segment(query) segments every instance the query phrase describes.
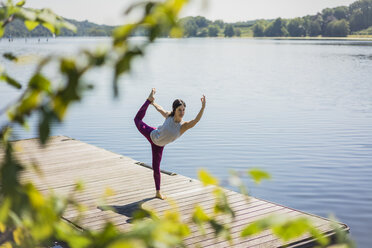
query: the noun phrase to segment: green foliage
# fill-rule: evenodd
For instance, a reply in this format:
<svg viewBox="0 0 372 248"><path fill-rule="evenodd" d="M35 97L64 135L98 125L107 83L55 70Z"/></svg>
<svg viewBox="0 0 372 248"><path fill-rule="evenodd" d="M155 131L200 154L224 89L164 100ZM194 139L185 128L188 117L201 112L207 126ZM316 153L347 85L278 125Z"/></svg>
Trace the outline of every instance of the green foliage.
<svg viewBox="0 0 372 248"><path fill-rule="evenodd" d="M350 5L349 8L349 13L351 14L350 19L350 23L351 31L357 31L368 28L370 26L372 26L372 0L358 0Z"/></svg>
<svg viewBox="0 0 372 248"><path fill-rule="evenodd" d="M316 36L321 35L335 37L344 37L353 32L367 28L372 25L372 0L358 0L350 5L349 7L345 6L341 6L333 8L328 8L324 9L319 13L313 16L300 17L288 20L287 24L280 17L268 24L261 20L257 21L253 26L253 35L256 37L261 37L265 36L270 37L284 37L289 35L293 37L310 36Z"/></svg>
<svg viewBox="0 0 372 248"><path fill-rule="evenodd" d="M203 184L204 186L211 185L216 185L218 184L218 180L205 170L203 169L202 169L198 171L198 175L199 179Z"/></svg>
<svg viewBox="0 0 372 248"><path fill-rule="evenodd" d="M263 37L265 34L265 30L267 25L267 21L263 20L260 20L256 22L253 26L253 33L255 37Z"/></svg>
<svg viewBox="0 0 372 248"><path fill-rule="evenodd" d="M275 21L271 22L265 30L265 36L276 37L288 36L288 32L286 28L286 24L284 20L280 18L277 18Z"/></svg>
<svg viewBox="0 0 372 248"><path fill-rule="evenodd" d="M306 36L306 32L304 24L304 19L300 18L294 18L289 21L287 25L287 29L288 31L290 36L295 37L299 37Z"/></svg>
<svg viewBox="0 0 372 248"><path fill-rule="evenodd" d="M321 26L319 22L317 21L311 21L307 31L308 35L313 37L316 36L321 35Z"/></svg>
<svg viewBox="0 0 372 248"><path fill-rule="evenodd" d="M235 28L235 36L240 37L241 35L241 30L239 28Z"/></svg>
<svg viewBox="0 0 372 248"><path fill-rule="evenodd" d="M231 24L227 24L225 27L224 32L224 36L226 37L230 37L234 36L235 33L234 30L233 26Z"/></svg>
<svg viewBox="0 0 372 248"><path fill-rule="evenodd" d="M223 20L215 20L213 23L213 24L218 26L220 29L224 28L225 23L224 22Z"/></svg>
<svg viewBox="0 0 372 248"><path fill-rule="evenodd" d="M212 22L206 19L207 18L200 16L198 16L194 18L195 22L199 29L200 28L204 28L208 26L208 25Z"/></svg>
<svg viewBox="0 0 372 248"><path fill-rule="evenodd" d="M219 30L218 26L214 25L210 25L208 28L208 36L211 37L217 37L219 32Z"/></svg>
<svg viewBox="0 0 372 248"><path fill-rule="evenodd" d="M52 36L52 32L45 27L39 24L39 22L29 21L24 22L20 20L16 19L7 25L5 31L4 36L7 37L42 37L40 36L48 37ZM78 21L66 19L69 23L73 24L76 28L76 32L62 27L58 36L110 36L114 27L106 25L99 25L86 21ZM28 30L32 30L31 32Z"/></svg>
<svg viewBox="0 0 372 248"><path fill-rule="evenodd" d="M327 24L325 32L326 35L332 37L346 37L350 32L349 23L344 19L342 20L336 20L331 22Z"/></svg>
<svg viewBox="0 0 372 248"><path fill-rule="evenodd" d="M264 179L269 179L271 178L270 174L269 174L266 172L259 169L252 169L248 171L248 173L254 181L257 184L262 183L260 182Z"/></svg>

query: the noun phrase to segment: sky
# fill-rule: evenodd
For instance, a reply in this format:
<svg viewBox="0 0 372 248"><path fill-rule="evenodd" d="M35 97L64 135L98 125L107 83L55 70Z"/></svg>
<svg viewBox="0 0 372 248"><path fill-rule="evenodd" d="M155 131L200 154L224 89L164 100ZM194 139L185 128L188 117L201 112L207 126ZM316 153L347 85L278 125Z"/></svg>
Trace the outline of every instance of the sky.
<svg viewBox="0 0 372 248"><path fill-rule="evenodd" d="M181 17L201 15L211 20L221 19L227 22L245 21L259 19L273 19L278 17L287 18L291 18L303 16L310 14L315 14L323 9L329 7L346 6L357 0L192 0L181 13ZM124 17L124 11L131 3L138 2L138 0L70 0L27 0L25 7L38 8L50 8L57 14L66 18L82 21L87 20L98 24L119 25L135 19L135 17Z"/></svg>

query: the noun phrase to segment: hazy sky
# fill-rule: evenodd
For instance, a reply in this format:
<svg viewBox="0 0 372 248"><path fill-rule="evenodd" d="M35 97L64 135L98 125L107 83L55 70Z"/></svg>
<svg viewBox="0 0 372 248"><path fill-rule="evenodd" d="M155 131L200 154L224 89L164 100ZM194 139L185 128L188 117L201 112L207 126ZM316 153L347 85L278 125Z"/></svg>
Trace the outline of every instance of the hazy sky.
<svg viewBox="0 0 372 248"><path fill-rule="evenodd" d="M194 15L201 15L212 20L221 19L227 22L245 21L263 18L268 19L280 17L287 18L291 18L311 14L315 14L323 9L327 7L334 7L344 5L348 5L357 0L206 0L193 0L183 11L182 16ZM88 20L100 24L117 25L129 20L123 17L124 10L132 3L138 1L118 0L27 0L25 7L41 8L45 7L50 8L59 15L69 18L79 20Z"/></svg>

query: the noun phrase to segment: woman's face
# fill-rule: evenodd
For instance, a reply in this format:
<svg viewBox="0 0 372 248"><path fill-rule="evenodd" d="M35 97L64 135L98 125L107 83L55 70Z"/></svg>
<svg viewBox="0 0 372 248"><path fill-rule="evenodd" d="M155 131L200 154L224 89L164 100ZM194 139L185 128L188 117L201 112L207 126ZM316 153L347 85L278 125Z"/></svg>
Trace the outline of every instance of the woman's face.
<svg viewBox="0 0 372 248"><path fill-rule="evenodd" d="M175 112L175 116L178 118L183 118L183 117L185 113L185 107L182 105L181 105L177 107Z"/></svg>

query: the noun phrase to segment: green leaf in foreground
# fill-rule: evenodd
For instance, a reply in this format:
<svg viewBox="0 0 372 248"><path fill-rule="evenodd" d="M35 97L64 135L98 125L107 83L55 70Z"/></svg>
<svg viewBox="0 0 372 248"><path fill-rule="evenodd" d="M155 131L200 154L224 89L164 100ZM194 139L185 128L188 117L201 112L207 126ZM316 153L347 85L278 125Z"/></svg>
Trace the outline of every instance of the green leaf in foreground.
<svg viewBox="0 0 372 248"><path fill-rule="evenodd" d="M10 53L4 53L3 56L5 59L12 61L17 61L18 59L14 54Z"/></svg>
<svg viewBox="0 0 372 248"><path fill-rule="evenodd" d="M256 184L258 184L264 179L269 179L271 178L270 174L262 170L258 169L252 169L248 171L248 175L253 179Z"/></svg>
<svg viewBox="0 0 372 248"><path fill-rule="evenodd" d="M200 182L201 180L204 186L211 185L218 185L218 180L205 170L202 169L198 171L198 175Z"/></svg>
<svg viewBox="0 0 372 248"><path fill-rule="evenodd" d="M40 23L36 21L25 20L24 23L26 27L29 31L31 31L37 27Z"/></svg>
<svg viewBox="0 0 372 248"><path fill-rule="evenodd" d="M17 2L16 6L21 7L25 4L25 0L20 0L22 1Z"/></svg>
<svg viewBox="0 0 372 248"><path fill-rule="evenodd" d="M4 74L0 74L0 81L4 81L10 85L18 89L21 89L22 87L22 85L14 79L7 75L8 74L2 73Z"/></svg>

